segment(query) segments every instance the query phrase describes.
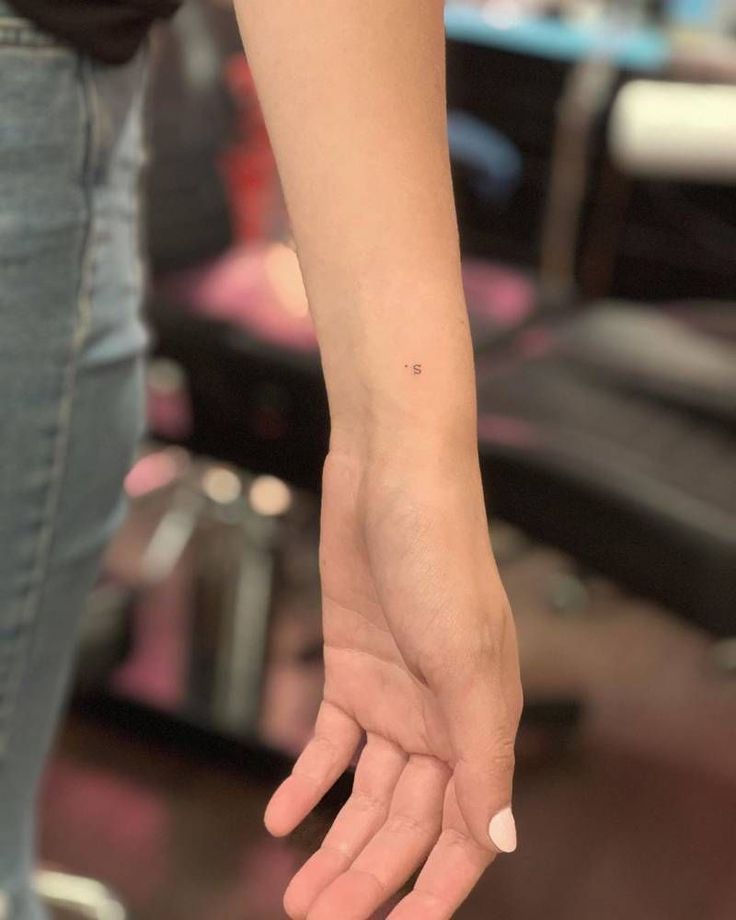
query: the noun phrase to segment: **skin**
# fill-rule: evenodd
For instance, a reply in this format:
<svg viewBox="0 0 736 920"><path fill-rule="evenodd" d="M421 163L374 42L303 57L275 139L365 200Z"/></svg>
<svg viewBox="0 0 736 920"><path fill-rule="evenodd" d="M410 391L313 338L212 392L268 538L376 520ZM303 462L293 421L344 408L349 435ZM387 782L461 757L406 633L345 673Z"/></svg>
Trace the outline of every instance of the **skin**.
<svg viewBox="0 0 736 920"><path fill-rule="evenodd" d="M292 832L349 764L362 744L352 794L319 849L293 879L283 902L290 918L366 920L423 865L414 889L391 913L392 920L443 920L451 917L497 852L488 835L489 820L511 802L514 742L522 704L514 623L490 548L478 460L473 358L463 291L446 132L443 3L431 0L237 0L236 10L279 168L324 367L332 424L330 450L324 468L320 557L326 673L324 695L313 738L268 806L265 825L277 837Z"/></svg>

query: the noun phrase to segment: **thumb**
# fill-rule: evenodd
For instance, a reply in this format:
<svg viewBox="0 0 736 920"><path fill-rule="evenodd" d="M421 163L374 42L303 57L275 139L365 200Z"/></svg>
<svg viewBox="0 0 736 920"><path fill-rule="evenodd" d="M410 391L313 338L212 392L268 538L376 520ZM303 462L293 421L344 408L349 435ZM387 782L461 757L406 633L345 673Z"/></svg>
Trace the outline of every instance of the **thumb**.
<svg viewBox="0 0 736 920"><path fill-rule="evenodd" d="M440 693L440 704L447 720L455 758L454 778L458 805L467 826L478 845L495 852L514 852L517 844L516 829L512 808L512 789L515 760L514 745L521 708L520 686L513 678L503 681L498 674L498 662L488 662L469 671L453 667Z"/></svg>

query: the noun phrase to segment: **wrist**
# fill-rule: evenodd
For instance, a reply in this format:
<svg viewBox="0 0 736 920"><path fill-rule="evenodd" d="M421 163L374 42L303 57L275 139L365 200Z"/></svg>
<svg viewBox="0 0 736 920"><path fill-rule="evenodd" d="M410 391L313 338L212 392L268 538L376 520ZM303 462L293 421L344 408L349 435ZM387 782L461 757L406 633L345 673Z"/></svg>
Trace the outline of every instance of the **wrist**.
<svg viewBox="0 0 736 920"><path fill-rule="evenodd" d="M400 469L408 465L424 468L435 467L452 469L468 460L477 461L477 411L474 374L471 364L453 373L445 373L434 379L428 372L424 378L399 380L393 389L364 386L359 398L334 399L330 393L331 423L330 452L354 457L361 465L386 466Z"/></svg>
<svg viewBox="0 0 736 920"><path fill-rule="evenodd" d="M474 359L464 300L434 293L432 297L413 295L412 308L421 307L421 315L408 317L387 307L401 298L397 293L357 305L356 314L362 322L346 322L347 328L332 326L317 331L329 401L331 421L331 449L397 463L402 456L417 457L428 455L450 456L472 454L477 451L477 416Z"/></svg>
<svg viewBox="0 0 736 920"><path fill-rule="evenodd" d="M400 475L411 470L416 477L422 474L456 476L458 470L478 464L477 421L474 401L470 412L466 407L452 414L434 413L430 419L401 417L385 415L379 418L353 415L347 419L333 419L330 438L330 455L343 457L362 469L393 471Z"/></svg>
<svg viewBox="0 0 736 920"><path fill-rule="evenodd" d="M483 507L483 490L479 463L475 420L465 422L443 425L437 423L429 430L419 431L413 428L355 430L333 429L327 468L349 471L357 492L366 504L364 511L368 512L370 507L391 505L397 508L406 504L435 504L443 508L452 508L467 501Z"/></svg>

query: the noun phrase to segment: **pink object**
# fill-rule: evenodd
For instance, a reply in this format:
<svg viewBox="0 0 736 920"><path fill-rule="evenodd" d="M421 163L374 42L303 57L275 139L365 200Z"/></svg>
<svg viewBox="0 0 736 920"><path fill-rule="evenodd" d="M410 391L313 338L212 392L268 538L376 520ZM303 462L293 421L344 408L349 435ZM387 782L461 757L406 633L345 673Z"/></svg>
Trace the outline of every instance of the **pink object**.
<svg viewBox="0 0 736 920"><path fill-rule="evenodd" d="M481 441L488 440L498 444L505 444L510 447L522 447L531 445L535 441L533 430L525 421L505 416L490 414L481 414L478 421L478 433Z"/></svg>
<svg viewBox="0 0 736 920"><path fill-rule="evenodd" d="M317 342L296 254L282 242L252 244L232 249L207 268L179 275L165 285L167 292L180 301L192 304L198 312L233 322L267 342L302 351L316 351Z"/></svg>
<svg viewBox="0 0 736 920"><path fill-rule="evenodd" d="M153 492L170 485L180 476L186 464L186 455L178 448L167 449L145 455L137 460L127 475L124 482L125 491L129 498L134 499Z"/></svg>
<svg viewBox="0 0 736 920"><path fill-rule="evenodd" d="M462 269L463 282L467 304L471 316L480 320L484 318L498 326L515 326L530 316L535 306L536 292L534 285L527 276L513 269L481 259L464 259Z"/></svg>
<svg viewBox="0 0 736 920"><path fill-rule="evenodd" d="M178 711L185 701L189 662L191 629L188 621L190 608L191 588L190 578L185 566L180 566L173 575L155 589L147 592L135 611L134 618L135 645L129 657L113 675L110 685L119 693L154 705L166 711Z"/></svg>
<svg viewBox="0 0 736 920"><path fill-rule="evenodd" d="M103 768L88 766L68 757L54 759L45 777L43 800L44 828L44 851L47 857L63 866L73 866L89 877L103 879L117 889L124 892L131 907L150 901L170 874L169 853L174 834L166 801L159 794L132 780L114 775Z"/></svg>
<svg viewBox="0 0 736 920"><path fill-rule="evenodd" d="M149 384L147 395L147 416L150 429L158 435L179 442L185 441L191 436L193 425L191 404L186 391L166 392L158 390Z"/></svg>

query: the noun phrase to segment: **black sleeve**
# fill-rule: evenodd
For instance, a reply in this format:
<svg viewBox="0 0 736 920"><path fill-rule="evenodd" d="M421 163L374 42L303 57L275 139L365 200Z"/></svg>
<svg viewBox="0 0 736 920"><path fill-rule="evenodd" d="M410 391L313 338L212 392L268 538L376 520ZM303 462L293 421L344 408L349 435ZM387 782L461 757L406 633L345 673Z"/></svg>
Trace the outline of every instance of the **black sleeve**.
<svg viewBox="0 0 736 920"><path fill-rule="evenodd" d="M103 61L114 64L123 63L131 59L144 39L149 28L156 19L171 16L179 6L179 0L81 0L9 0L18 12L58 38Z"/></svg>

